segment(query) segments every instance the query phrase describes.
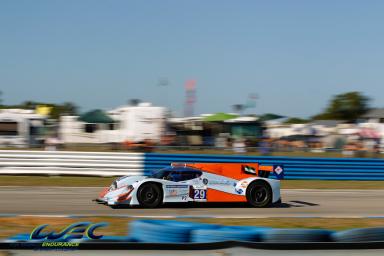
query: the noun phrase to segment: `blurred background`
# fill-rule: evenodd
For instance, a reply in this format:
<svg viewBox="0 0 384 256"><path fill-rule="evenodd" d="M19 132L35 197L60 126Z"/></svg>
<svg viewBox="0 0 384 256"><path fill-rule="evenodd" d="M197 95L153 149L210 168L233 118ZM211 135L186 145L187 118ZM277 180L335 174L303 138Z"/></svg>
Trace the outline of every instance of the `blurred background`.
<svg viewBox="0 0 384 256"><path fill-rule="evenodd" d="M172 110L164 106L158 106L136 99L127 100L127 104L106 110L96 109L81 113L75 103L56 104L28 101L18 105L1 105L0 116L0 147L13 149L20 148L47 150L115 151L140 152L172 152L241 154L280 155L297 155L363 157L381 157L384 149L383 139L384 133L384 108L375 108L371 106L369 98L360 92L347 92L332 97L324 111L309 118L299 118L272 113L258 114L244 114L246 109L255 109L257 98L252 94L244 104L235 104L231 112L206 113L194 116L193 111L195 103L195 81L186 81L185 115L180 117L172 114Z"/></svg>
<svg viewBox="0 0 384 256"><path fill-rule="evenodd" d="M383 147L384 100L380 96L384 91L382 86L383 48L384 37L381 32L384 4L380 1L373 1L367 4L357 1L324 1L315 4L300 0L271 3L244 1L240 4L229 1L213 1L204 4L197 2L181 3L177 1L116 1L112 4L101 1L42 1L2 1L0 11L0 57L0 147L58 150L125 151L179 151L254 154L314 155L337 156L380 157Z"/></svg>

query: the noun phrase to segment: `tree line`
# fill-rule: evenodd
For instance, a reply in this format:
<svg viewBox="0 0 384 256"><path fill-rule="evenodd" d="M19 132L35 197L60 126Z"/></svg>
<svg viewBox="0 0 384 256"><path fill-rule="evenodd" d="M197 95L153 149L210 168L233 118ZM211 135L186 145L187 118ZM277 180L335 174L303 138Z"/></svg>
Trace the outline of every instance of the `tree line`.
<svg viewBox="0 0 384 256"><path fill-rule="evenodd" d="M370 104L371 99L360 92L354 91L336 95L332 97L324 111L307 119L292 117L286 120L286 123L304 123L316 120L344 120L350 122L354 122L371 109ZM79 109L77 105L71 102L67 102L60 104L47 103L32 101L26 101L17 105L3 105L2 94L0 90L0 108L10 108L35 109L39 105L50 107L52 108L48 116L53 119L58 119L62 115L78 115L78 111Z"/></svg>
<svg viewBox="0 0 384 256"><path fill-rule="evenodd" d="M305 123L310 121L319 120L344 120L350 122L354 122L360 118L371 109L370 104L371 99L360 92L354 91L336 95L332 97L324 111L308 119L296 118L291 118L287 119L286 123Z"/></svg>

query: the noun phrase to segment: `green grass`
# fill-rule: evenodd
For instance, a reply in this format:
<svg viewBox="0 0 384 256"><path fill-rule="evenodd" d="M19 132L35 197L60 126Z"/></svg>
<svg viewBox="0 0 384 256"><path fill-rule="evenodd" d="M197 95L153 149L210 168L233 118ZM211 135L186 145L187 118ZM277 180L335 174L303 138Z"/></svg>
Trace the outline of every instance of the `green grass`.
<svg viewBox="0 0 384 256"><path fill-rule="evenodd" d="M0 178L0 186L52 186L75 187L102 187L109 186L115 178L111 177L90 177L68 176L14 176L2 175ZM384 189L384 181L331 181L309 180L282 180L282 189Z"/></svg>

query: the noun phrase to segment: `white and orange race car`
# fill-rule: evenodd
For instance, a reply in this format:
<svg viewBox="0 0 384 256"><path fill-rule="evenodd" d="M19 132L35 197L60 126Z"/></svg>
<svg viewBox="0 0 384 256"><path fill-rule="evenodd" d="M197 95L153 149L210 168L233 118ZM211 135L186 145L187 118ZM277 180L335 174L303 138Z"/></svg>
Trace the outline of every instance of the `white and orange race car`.
<svg viewBox="0 0 384 256"><path fill-rule="evenodd" d="M157 207L164 203L181 202L246 202L255 207L268 207L274 203L281 202L280 187L280 181L284 176L284 169L282 165L265 166L254 163L174 163L170 167L162 169L147 176L126 176L116 179L111 186L104 189L95 201L111 206L113 208L123 205L138 205L148 208L152 208ZM269 176L272 172L277 179L270 179Z"/></svg>

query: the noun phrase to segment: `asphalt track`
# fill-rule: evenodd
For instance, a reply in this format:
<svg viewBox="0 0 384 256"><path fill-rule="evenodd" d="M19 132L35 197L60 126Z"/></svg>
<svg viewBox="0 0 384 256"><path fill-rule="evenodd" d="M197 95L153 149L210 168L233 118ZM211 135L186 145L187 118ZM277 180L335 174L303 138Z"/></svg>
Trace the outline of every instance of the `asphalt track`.
<svg viewBox="0 0 384 256"><path fill-rule="evenodd" d="M101 188L59 187L0 187L0 216L15 214L22 215L116 215L138 217L176 217L180 216L201 217L234 218L289 217L338 217L342 218L351 217L373 217L384 216L384 190L330 190L294 189L282 190L283 203L272 208L252 208L244 204L235 203L227 204L169 204L157 209L143 209L138 207L121 209L112 209L104 205L98 204L92 201L98 194Z"/></svg>

